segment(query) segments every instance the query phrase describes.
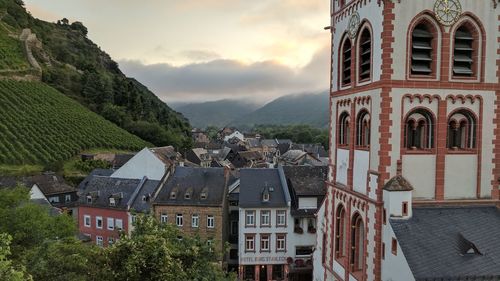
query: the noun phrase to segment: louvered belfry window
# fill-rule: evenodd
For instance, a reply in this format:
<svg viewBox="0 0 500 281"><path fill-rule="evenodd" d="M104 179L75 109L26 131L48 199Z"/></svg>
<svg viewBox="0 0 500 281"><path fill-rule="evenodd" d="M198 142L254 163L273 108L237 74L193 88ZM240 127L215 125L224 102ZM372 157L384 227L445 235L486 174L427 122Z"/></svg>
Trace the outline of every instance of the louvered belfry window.
<svg viewBox="0 0 500 281"><path fill-rule="evenodd" d="M342 64L343 62L342 73L342 85L345 86L349 85L351 82L351 58L352 60L351 53L351 43L349 39L346 39L344 43L342 50L343 59Z"/></svg>
<svg viewBox="0 0 500 281"><path fill-rule="evenodd" d="M362 81L369 80L371 76L371 35L368 29L365 29L362 34L361 37L359 49L360 54L359 63L360 63L359 68L359 80Z"/></svg>
<svg viewBox="0 0 500 281"><path fill-rule="evenodd" d="M411 73L417 75L430 75L432 72L432 54L433 50L432 46L433 36L425 24L418 24L414 29L412 35L412 45L411 68Z"/></svg>
<svg viewBox="0 0 500 281"><path fill-rule="evenodd" d="M473 47L474 39L471 33L468 29L464 27L460 27L455 33L454 51L453 64L453 74L456 76L461 76L468 77L473 76Z"/></svg>

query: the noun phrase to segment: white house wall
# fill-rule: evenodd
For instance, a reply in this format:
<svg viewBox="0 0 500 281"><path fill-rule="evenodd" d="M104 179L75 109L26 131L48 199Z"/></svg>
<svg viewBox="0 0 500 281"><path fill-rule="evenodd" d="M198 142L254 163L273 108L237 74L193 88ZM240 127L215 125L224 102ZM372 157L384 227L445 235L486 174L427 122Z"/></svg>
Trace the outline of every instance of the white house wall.
<svg viewBox="0 0 500 281"><path fill-rule="evenodd" d="M112 174L111 177L118 178L137 179L141 179L145 176L151 180L161 180L165 173L165 164L160 160L147 148L145 148L138 153L121 167Z"/></svg>
<svg viewBox="0 0 500 281"><path fill-rule="evenodd" d="M36 184L34 184L31 189L30 192L30 199L43 199L47 200L47 199Z"/></svg>
<svg viewBox="0 0 500 281"><path fill-rule="evenodd" d="M295 256L295 243L293 236L294 221L288 208L278 208L274 209L268 208L240 208L239 213L239 261L240 265L278 264L286 264L286 257ZM287 233L286 240L286 252L276 252L276 233ZM260 210L271 210L271 227L260 227ZM287 210L287 227L276 227L276 210ZM260 234L270 234L270 252L260 252ZM245 252L245 234L249 234L255 234L255 240L254 242L255 252ZM255 211L255 227L245 227L246 211L249 210Z"/></svg>
<svg viewBox="0 0 500 281"><path fill-rule="evenodd" d="M472 199L476 198L477 174L477 155L446 155L445 176L445 184L444 193L445 199Z"/></svg>
<svg viewBox="0 0 500 281"><path fill-rule="evenodd" d="M382 259L382 281L413 281L415 280L412 273L407 261L403 253L399 244L399 242L397 246L397 255L395 255L391 252L391 248L392 238L396 237L391 226L389 222L383 226L383 242L385 245L385 259Z"/></svg>
<svg viewBox="0 0 500 281"><path fill-rule="evenodd" d="M337 152L337 164L336 162L337 173L336 171L337 179L336 177L337 182L342 184L347 185L347 179L348 173L347 173L349 165L349 150L342 149L338 149Z"/></svg>
<svg viewBox="0 0 500 281"><path fill-rule="evenodd" d="M370 155L369 151L355 150L354 155L354 163L353 180L353 184L354 190L362 194L367 194L367 178L369 167Z"/></svg>
<svg viewBox="0 0 500 281"><path fill-rule="evenodd" d="M317 209L317 203L318 199L315 197L299 197L298 204L298 209Z"/></svg>
<svg viewBox="0 0 500 281"><path fill-rule="evenodd" d="M430 199L434 198L435 194L435 179L436 155L404 155L402 163L402 172L404 177L413 185L414 191L413 195L415 198L426 199Z"/></svg>

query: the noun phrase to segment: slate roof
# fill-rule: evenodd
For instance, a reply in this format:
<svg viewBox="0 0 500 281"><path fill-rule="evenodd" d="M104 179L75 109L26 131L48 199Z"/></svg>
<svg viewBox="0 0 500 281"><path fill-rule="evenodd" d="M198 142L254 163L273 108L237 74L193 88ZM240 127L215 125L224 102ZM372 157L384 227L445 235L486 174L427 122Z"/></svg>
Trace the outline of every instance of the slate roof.
<svg viewBox="0 0 500 281"><path fill-rule="evenodd" d="M326 187L325 182L327 179L328 167L322 166L284 166L283 168L288 185L294 190L296 195L301 196L325 196L326 192Z"/></svg>
<svg viewBox="0 0 500 281"><path fill-rule="evenodd" d="M471 207L413 208L413 216L408 220L391 219L390 222L400 245L414 276L417 281L450 280L500 280L500 211L495 207ZM476 248L480 252L474 254ZM472 254L467 254L468 250Z"/></svg>
<svg viewBox="0 0 500 281"><path fill-rule="evenodd" d="M114 178L106 176L92 176L84 188L85 189L80 191L79 205L84 206L128 210L137 207L136 211L145 211L149 210L149 206L146 207L142 202L137 202L137 199L142 200L142 194L153 194L161 181L157 181L145 179L132 179ZM110 206L110 197L114 197L116 202L115 206ZM92 196L92 203L87 203L87 196Z"/></svg>
<svg viewBox="0 0 500 281"><path fill-rule="evenodd" d="M205 168L183 167L177 167L174 172L163 186L153 204L166 205L195 206L222 206L224 198L227 193L227 187L237 180L229 174L227 176L227 182L224 173L224 168ZM200 195L203 191L207 191L207 199L202 199ZM187 192L191 195L188 200L185 196ZM171 192L175 192L175 198L171 198Z"/></svg>
<svg viewBox="0 0 500 281"><path fill-rule="evenodd" d="M160 147L150 148L150 151L159 159L164 163L167 164L172 164L172 161L174 161L180 158L180 153L176 152L174 147L172 146L166 146L164 147Z"/></svg>
<svg viewBox="0 0 500 281"><path fill-rule="evenodd" d="M262 146L275 147L279 144L278 143L275 139L264 139L260 141L260 142Z"/></svg>
<svg viewBox="0 0 500 281"><path fill-rule="evenodd" d="M48 195L66 193L75 192L76 188L66 183L63 177L58 175L52 174L44 174L42 175L33 176L27 179L27 180L31 185L36 184L40 189L44 195Z"/></svg>
<svg viewBox="0 0 500 281"><path fill-rule="evenodd" d="M400 175L397 175L391 179L384 185L383 189L389 191L412 191L413 187L410 182Z"/></svg>
<svg viewBox="0 0 500 281"><path fill-rule="evenodd" d="M291 149L296 149L304 151L312 154L316 156L317 157L328 157L328 153L327 152L321 144L293 144Z"/></svg>
<svg viewBox="0 0 500 281"><path fill-rule="evenodd" d="M279 169L240 169L240 182L239 205L242 208L274 207L275 208L287 207L290 200L290 196L288 190L285 179L280 174ZM262 202L262 194L266 187L267 187L270 192L270 198L268 202ZM271 192L270 186L274 189Z"/></svg>
<svg viewBox="0 0 500 281"><path fill-rule="evenodd" d="M254 148L259 147L261 146L260 139L254 138L248 138L245 140L250 148Z"/></svg>
<svg viewBox="0 0 500 281"><path fill-rule="evenodd" d="M114 170L112 169L105 169L97 168L99 169L94 169L78 186L78 192L81 192L85 190L85 188L90 180L95 176L111 176L114 172Z"/></svg>

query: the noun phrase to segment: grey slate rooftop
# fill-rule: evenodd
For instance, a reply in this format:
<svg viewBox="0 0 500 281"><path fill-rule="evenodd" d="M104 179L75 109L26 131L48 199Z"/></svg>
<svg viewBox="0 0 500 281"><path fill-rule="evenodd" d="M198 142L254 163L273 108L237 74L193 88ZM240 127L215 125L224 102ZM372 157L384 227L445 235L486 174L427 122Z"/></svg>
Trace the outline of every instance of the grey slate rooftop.
<svg viewBox="0 0 500 281"><path fill-rule="evenodd" d="M287 207L287 196L289 199L288 188L286 185L285 179L282 179L278 169L240 169L240 183L239 206L243 208L274 207L280 208L281 207ZM263 202L262 198L262 194L266 189L270 191L270 197L268 202Z"/></svg>
<svg viewBox="0 0 500 281"><path fill-rule="evenodd" d="M325 182L327 179L328 167L324 166L283 166L283 168L289 187L293 188L297 196L325 196L326 192L326 186Z"/></svg>
<svg viewBox="0 0 500 281"><path fill-rule="evenodd" d="M170 205L195 206L222 206L224 197L227 193L227 187L237 180L229 172L225 178L224 168L205 168L183 167L177 167L174 173L167 181L162 188L153 204ZM203 192L207 197L202 196Z"/></svg>
<svg viewBox="0 0 500 281"><path fill-rule="evenodd" d="M413 217L408 220L401 220L391 219L391 225L414 276L417 281L446 280L500 280L500 211L495 207L430 207L428 208L413 208Z"/></svg>
<svg viewBox="0 0 500 281"><path fill-rule="evenodd" d="M133 209L140 212L147 212L150 208L150 198L149 194L153 195L155 190L159 186L160 181L151 180L145 179L141 180L137 179L130 179L114 178L106 176L94 176L89 179L86 185L82 190L79 190L80 195L79 202L80 206L117 209L126 210ZM142 195L148 195L147 201L142 201ZM114 198L115 202L114 206L110 204L110 198ZM88 202L88 195L92 198L91 202Z"/></svg>

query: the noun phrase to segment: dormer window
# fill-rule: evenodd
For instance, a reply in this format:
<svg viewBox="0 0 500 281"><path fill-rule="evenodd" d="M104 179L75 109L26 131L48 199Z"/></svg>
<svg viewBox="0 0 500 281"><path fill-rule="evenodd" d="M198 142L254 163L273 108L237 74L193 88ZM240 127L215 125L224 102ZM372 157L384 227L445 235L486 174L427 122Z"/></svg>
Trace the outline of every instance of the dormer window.
<svg viewBox="0 0 500 281"><path fill-rule="evenodd" d="M92 196L91 195L87 195L86 198L87 198L87 202L88 204L92 204L93 200L92 201Z"/></svg>
<svg viewBox="0 0 500 281"><path fill-rule="evenodd" d="M115 198L111 197L109 199L109 205L112 206L116 206L116 202Z"/></svg>
<svg viewBox="0 0 500 281"><path fill-rule="evenodd" d="M265 202L269 202L270 198L270 194L268 192L264 192L262 197L262 201Z"/></svg>
<svg viewBox="0 0 500 281"><path fill-rule="evenodd" d="M208 196L208 190L209 189L205 188L201 191L200 198L202 200L206 200Z"/></svg>
<svg viewBox="0 0 500 281"><path fill-rule="evenodd" d="M189 200L192 198L193 189L191 188L189 188L186 192L184 196L184 199Z"/></svg>
<svg viewBox="0 0 500 281"><path fill-rule="evenodd" d="M177 188L174 188L170 193L170 199L171 199L175 200L177 196Z"/></svg>

